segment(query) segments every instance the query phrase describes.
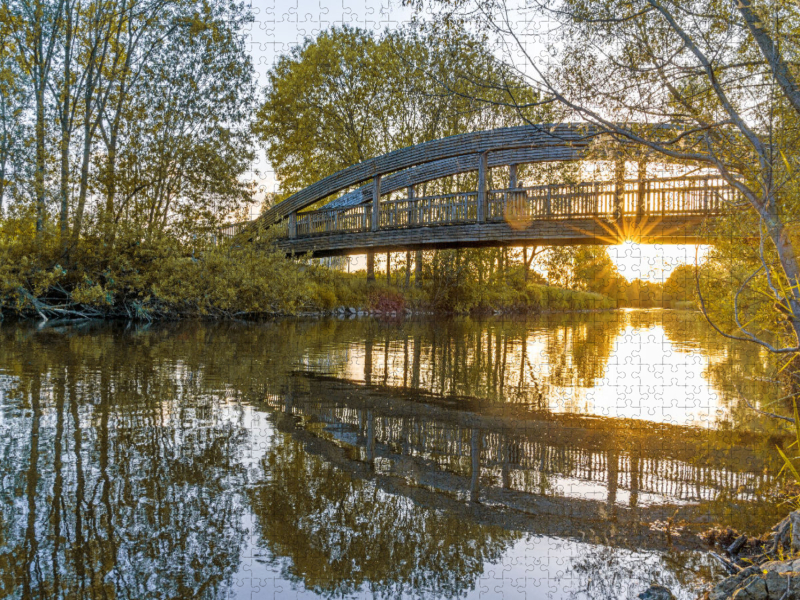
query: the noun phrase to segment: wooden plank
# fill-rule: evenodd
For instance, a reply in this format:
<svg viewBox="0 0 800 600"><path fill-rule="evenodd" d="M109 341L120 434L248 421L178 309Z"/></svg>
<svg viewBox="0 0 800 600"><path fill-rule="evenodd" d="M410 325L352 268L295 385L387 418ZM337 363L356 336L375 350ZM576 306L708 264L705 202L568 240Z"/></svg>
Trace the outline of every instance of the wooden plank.
<svg viewBox="0 0 800 600"><path fill-rule="evenodd" d="M525 244L548 245L581 244L613 244L621 242L616 225L611 220L585 218L581 219L538 221L523 229L514 229L503 221L442 226L412 228L332 235L294 240L285 239L277 243L286 252L302 253L311 251L320 256L350 254L372 249L376 251L398 251L421 249L521 245ZM703 217L669 217L653 222L642 222L632 216L624 218L618 225L621 236L639 235L638 241L642 243L686 243L709 242L700 235Z"/></svg>

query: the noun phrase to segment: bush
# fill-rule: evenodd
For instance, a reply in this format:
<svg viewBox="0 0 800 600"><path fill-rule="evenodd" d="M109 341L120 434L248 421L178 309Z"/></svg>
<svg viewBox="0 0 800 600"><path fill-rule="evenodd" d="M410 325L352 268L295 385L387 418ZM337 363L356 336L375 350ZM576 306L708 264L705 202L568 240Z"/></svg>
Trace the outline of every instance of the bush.
<svg viewBox="0 0 800 600"><path fill-rule="evenodd" d="M472 276L442 277L419 288L413 286L406 289L380 281L368 283L363 274L346 274L288 259L272 246L270 231L254 231L248 241L217 245L182 242L174 236L149 236L144 231L120 230L110 245L100 236L87 235L77 248L64 252L58 242L58 233L52 226L36 237L33 216L24 214L0 220L0 310L25 316L58 317L121 317L139 319L193 317L228 317L265 314L288 314L303 310L330 310L341 306L401 313L406 307L462 313L500 310L520 313L614 308L614 302L605 296L522 282L519 277L480 286Z"/></svg>

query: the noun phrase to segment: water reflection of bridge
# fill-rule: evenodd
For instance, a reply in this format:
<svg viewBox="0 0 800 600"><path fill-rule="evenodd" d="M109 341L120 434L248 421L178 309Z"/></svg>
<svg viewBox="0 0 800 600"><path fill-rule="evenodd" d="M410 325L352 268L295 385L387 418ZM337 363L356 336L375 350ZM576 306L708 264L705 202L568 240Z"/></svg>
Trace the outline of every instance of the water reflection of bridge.
<svg viewBox="0 0 800 600"><path fill-rule="evenodd" d="M267 403L280 416L279 421L304 440L307 450L318 453L344 470L377 479L386 490L424 496L433 501L470 511L493 523L550 535L571 536L590 527L596 534L622 536L630 544L642 544L653 535L645 524L674 517L696 524L728 518L731 504L752 502L774 488L774 478L766 474L764 461L745 445L732 444L728 434L679 426L562 415L534 414L511 410L504 414L482 415L443 405L438 398L380 386L366 387L345 381L308 374L297 375L290 391L267 396ZM304 428L286 421L286 416L304 421Z"/></svg>

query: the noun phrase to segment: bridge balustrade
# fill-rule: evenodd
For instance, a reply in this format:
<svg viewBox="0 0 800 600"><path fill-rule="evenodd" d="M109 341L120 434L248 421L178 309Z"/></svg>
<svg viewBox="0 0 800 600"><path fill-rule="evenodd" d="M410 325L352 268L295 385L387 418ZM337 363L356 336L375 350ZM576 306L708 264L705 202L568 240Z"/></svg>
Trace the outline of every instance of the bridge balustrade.
<svg viewBox="0 0 800 600"><path fill-rule="evenodd" d="M477 192L465 192L390 201L381 203L380 228L391 229L409 227L418 227L445 224L456 224L476 222L477 218Z"/></svg>
<svg viewBox="0 0 800 600"><path fill-rule="evenodd" d="M591 182L571 184L555 184L507 189L488 190L486 196L486 220L490 222L519 222L595 218L615 219L625 215L654 217L677 216L711 216L721 213L725 204L736 200L737 192L721 178L703 176L639 181L635 180L625 181L618 193L616 182ZM381 230L478 223L478 192L463 192L380 202L379 226ZM372 206L363 204L349 209L323 209L298 215L296 235L301 237L337 233L370 231Z"/></svg>
<svg viewBox="0 0 800 600"><path fill-rule="evenodd" d="M486 221L516 223L526 227L535 221L582 219L618 219L623 216L656 218L665 217L702 217L722 214L726 206L739 200L739 192L719 177L698 176L666 179L588 182L486 190ZM478 191L409 198L380 202L379 230L387 230L478 223ZM372 205L367 203L345 208L322 209L298 214L275 225L278 238L299 238L333 234L366 232L372 229ZM218 232L221 238L233 238L251 223L246 222L223 226Z"/></svg>
<svg viewBox="0 0 800 600"><path fill-rule="evenodd" d="M552 478L552 484L563 486L567 480L602 484L609 490L629 492L636 495L650 495L652 502L689 503L718 500L732 489L738 490L734 496L739 500L754 500L773 489L776 479L765 472L735 471L718 466L699 465L674 458L658 458L625 451L556 445L524 435L460 426L456 424L393 416L318 400L293 403L290 414L306 416L337 427L336 431L342 431L342 425L354 433L353 442L362 447L378 444L400 455L421 457L432 471L468 474L468 466L476 457L479 469L507 473L508 483L503 486L522 493L543 494L542 483ZM286 411L286 403L280 394L266 396L266 402L273 410ZM479 441L477 447L471 442L474 431L478 431ZM556 490L557 495L567 495L568 489Z"/></svg>
<svg viewBox="0 0 800 600"><path fill-rule="evenodd" d="M296 223L297 237L309 236L330 233L343 233L364 231L368 230L371 221L372 207L368 205L361 205L343 210L338 209L323 209L298 215Z"/></svg>

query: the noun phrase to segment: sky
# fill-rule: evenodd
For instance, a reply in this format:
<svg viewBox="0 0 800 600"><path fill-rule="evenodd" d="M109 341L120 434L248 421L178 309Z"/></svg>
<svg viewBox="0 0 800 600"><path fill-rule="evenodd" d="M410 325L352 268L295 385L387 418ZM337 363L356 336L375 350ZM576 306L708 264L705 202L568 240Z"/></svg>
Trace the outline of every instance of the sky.
<svg viewBox="0 0 800 600"><path fill-rule="evenodd" d="M332 26L346 24L379 32L387 28L400 26L412 18L412 9L401 6L400 0L250 0L255 20L248 33L248 44L260 85L266 85L268 71L280 56L290 51L292 47ZM696 247L671 245L640 245L627 243L609 247L608 252L623 276L630 280L638 278L653 281L664 281L676 266L686 263L694 264ZM254 167L254 176L260 183L261 195L275 191L276 181L262 149ZM365 268L365 257L355 255L349 268L356 270ZM701 258L706 254L707 248L701 246L699 254ZM261 207L253 206L252 216L257 215Z"/></svg>
<svg viewBox="0 0 800 600"><path fill-rule="evenodd" d="M260 86L265 87L267 80L267 73L281 55L289 52L293 46L299 45L308 37L314 37L321 31L337 25L346 24L379 32L388 27L396 27L412 18L412 10L401 6L399 0L251 0L250 4L255 19L248 33L248 44ZM254 174L260 183L262 194L274 192L276 185L274 176L262 150L256 165ZM252 207L255 214L259 213L259 207Z"/></svg>

